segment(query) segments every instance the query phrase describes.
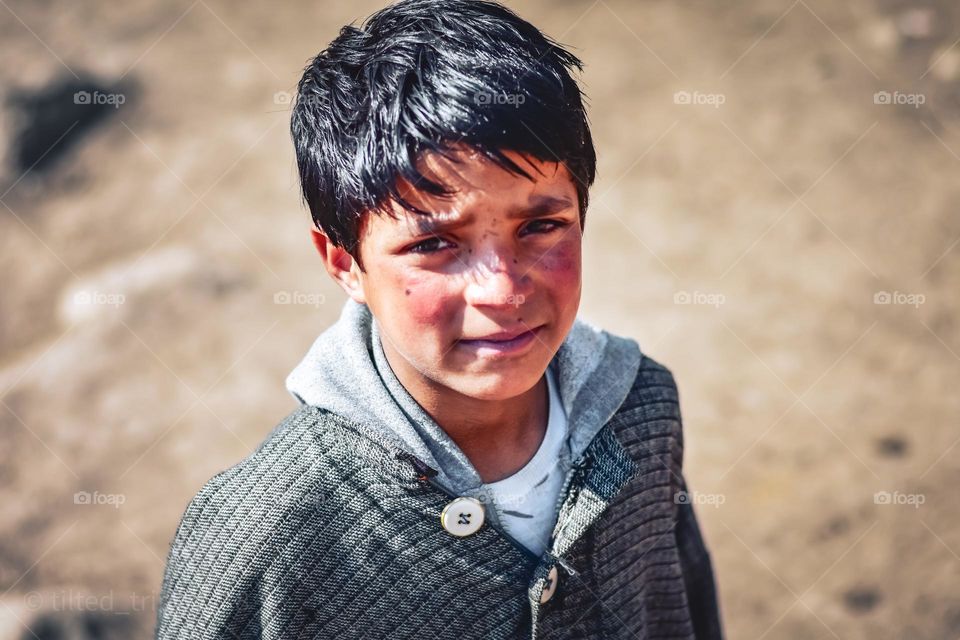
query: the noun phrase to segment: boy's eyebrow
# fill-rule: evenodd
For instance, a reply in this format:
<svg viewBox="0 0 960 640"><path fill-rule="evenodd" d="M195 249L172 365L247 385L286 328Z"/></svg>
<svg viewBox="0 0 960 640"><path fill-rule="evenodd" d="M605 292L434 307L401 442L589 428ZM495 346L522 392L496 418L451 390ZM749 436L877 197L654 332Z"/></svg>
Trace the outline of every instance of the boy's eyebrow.
<svg viewBox="0 0 960 640"><path fill-rule="evenodd" d="M558 197L542 195L531 198L527 204L507 211L507 218L529 218L554 214L572 207L572 202L566 197ZM473 215L469 214L462 216L454 216L448 213L444 213L429 217L418 216L415 222L418 232L422 234L431 234L444 230L451 230L465 225L473 221Z"/></svg>
<svg viewBox="0 0 960 640"><path fill-rule="evenodd" d="M544 215L550 215L574 206L567 197L558 197L542 195L533 197L529 200L527 205L510 211L507 215L511 218L534 217Z"/></svg>

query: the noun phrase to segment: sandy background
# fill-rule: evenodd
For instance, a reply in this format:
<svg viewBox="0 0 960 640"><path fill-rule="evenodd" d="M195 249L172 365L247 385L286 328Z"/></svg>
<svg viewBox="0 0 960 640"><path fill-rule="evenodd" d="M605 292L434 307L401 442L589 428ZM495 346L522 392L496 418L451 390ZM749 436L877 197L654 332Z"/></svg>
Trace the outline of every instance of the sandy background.
<svg viewBox="0 0 960 640"><path fill-rule="evenodd" d="M600 168L586 225L583 318L634 339L678 377L686 438L685 470L717 571L723 615L729 638L960 638L960 395L960 300L960 9L954 3L877 0L678 1L568 0L509 4L582 57ZM307 236L308 214L299 206L286 100L304 65L346 23L371 13L380 2L297 2L272 6L221 2L14 2L0 1L0 204L0 638L148 638L167 549L184 506L206 479L245 456L294 405L282 382L319 332L335 319L345 298L321 267ZM104 106L100 123L83 131L90 114L41 97L52 85L92 79L125 104ZM19 132L52 109L55 136L33 140L33 155L18 153ZM298 304L277 304L288 293Z"/></svg>

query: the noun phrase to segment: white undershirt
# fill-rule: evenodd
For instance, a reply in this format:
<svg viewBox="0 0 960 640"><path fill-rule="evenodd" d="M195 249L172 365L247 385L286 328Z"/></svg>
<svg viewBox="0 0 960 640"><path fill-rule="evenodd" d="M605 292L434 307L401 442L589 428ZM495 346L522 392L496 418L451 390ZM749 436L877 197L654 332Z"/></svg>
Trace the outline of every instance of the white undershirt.
<svg viewBox="0 0 960 640"><path fill-rule="evenodd" d="M546 372L550 399L547 429L539 449L525 466L507 478L483 485L491 492L505 530L537 555L543 554L556 522L557 500L564 481L564 470L559 463L559 455L567 436L567 419L552 370L548 367Z"/></svg>

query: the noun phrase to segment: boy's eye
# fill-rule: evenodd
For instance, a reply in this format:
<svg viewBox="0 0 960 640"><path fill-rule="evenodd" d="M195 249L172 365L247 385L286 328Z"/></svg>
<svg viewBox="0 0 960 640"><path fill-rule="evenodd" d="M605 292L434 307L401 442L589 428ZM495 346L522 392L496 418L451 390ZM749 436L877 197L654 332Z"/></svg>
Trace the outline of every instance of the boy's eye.
<svg viewBox="0 0 960 640"><path fill-rule="evenodd" d="M441 243L445 241L438 237L431 237L416 244L410 247L409 252L425 254L433 253L439 250L435 243Z"/></svg>
<svg viewBox="0 0 960 640"><path fill-rule="evenodd" d="M408 251L412 253L421 254L430 254L435 253L443 249L443 243L452 244L437 236L435 236L419 242L409 247ZM567 223L563 221L545 219L543 220L535 220L528 224L525 230L532 230L532 233L544 234L565 226Z"/></svg>
<svg viewBox="0 0 960 640"><path fill-rule="evenodd" d="M555 229L561 228L567 224L565 222L554 220L548 220L533 220L527 227L527 229L534 228L534 233L547 233Z"/></svg>

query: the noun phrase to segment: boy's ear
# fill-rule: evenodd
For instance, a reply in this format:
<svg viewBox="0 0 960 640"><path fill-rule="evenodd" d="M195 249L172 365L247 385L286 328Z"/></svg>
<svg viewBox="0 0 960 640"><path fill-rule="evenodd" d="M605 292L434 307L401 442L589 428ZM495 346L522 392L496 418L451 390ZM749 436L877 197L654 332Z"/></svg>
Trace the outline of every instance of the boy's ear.
<svg viewBox="0 0 960 640"><path fill-rule="evenodd" d="M366 303L362 281L359 275L360 269L353 257L344 249L335 245L326 234L315 226L311 226L310 231L313 243L321 257L328 273L344 290L355 301L362 304Z"/></svg>

